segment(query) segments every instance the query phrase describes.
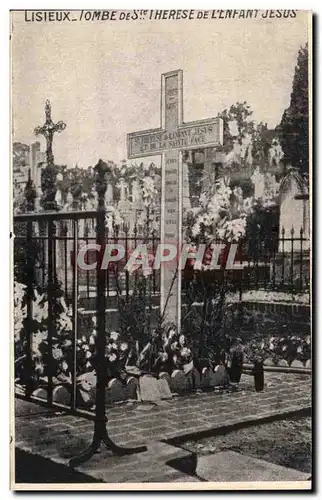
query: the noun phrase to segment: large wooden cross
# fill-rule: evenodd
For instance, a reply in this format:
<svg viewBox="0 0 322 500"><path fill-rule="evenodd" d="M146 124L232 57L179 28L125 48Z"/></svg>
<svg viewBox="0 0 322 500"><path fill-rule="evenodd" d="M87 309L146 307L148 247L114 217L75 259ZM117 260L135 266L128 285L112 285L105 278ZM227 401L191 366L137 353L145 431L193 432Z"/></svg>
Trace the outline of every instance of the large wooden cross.
<svg viewBox="0 0 322 500"><path fill-rule="evenodd" d="M176 70L161 75L161 128L136 132L127 135L128 158L132 159L155 155L162 155L162 169L161 216L161 243L169 243L174 244L180 252L182 244L182 197L183 191L181 150L197 149L222 145L223 141L223 121L219 118L213 118L187 123L183 123L183 70ZM177 270L177 260L173 259L171 263L167 262L161 268L161 296L160 307L166 321L174 322L180 331L181 323L181 272Z"/></svg>
<svg viewBox="0 0 322 500"><path fill-rule="evenodd" d="M35 135L43 135L46 140L46 157L48 166L53 166L54 162L53 149L52 149L54 133L59 133L65 129L66 125L64 122L60 121L55 124L52 120L51 115L51 107L50 102L48 99L45 104L45 113L46 119L44 125L39 127L36 127L34 131Z"/></svg>

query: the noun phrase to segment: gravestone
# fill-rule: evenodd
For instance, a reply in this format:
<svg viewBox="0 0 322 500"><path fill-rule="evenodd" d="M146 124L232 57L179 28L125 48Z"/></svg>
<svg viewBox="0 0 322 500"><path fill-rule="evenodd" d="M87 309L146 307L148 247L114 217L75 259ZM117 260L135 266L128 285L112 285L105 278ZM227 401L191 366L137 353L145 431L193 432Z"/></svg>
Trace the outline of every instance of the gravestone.
<svg viewBox="0 0 322 500"><path fill-rule="evenodd" d="M310 234L308 181L300 174L297 169L289 168L288 172L282 181L280 187L280 211L278 252L274 262L271 267L271 273L275 271L275 280L285 282L283 283L293 282L292 283L309 281L310 275L310 242L309 240Z"/></svg>
<svg viewBox="0 0 322 500"><path fill-rule="evenodd" d="M172 394L167 380L165 379L167 378L160 378L157 380L159 392L161 397L161 399L170 399L172 398Z"/></svg>
<svg viewBox="0 0 322 500"><path fill-rule="evenodd" d="M62 386L56 386L53 390L53 401L58 403L61 404L69 406L71 403L71 393L66 387Z"/></svg>
<svg viewBox="0 0 322 500"><path fill-rule="evenodd" d="M142 375L139 379L138 395L138 399L142 401L151 402L156 402L161 400L161 394L159 389L158 380L151 375Z"/></svg>
<svg viewBox="0 0 322 500"><path fill-rule="evenodd" d="M187 187L187 176L183 177L182 157L181 150L199 149L203 147L215 147L223 144L223 121L219 118L213 118L184 124L183 117L183 74L182 69L162 74L161 81L161 127L158 129L135 132L127 135L128 158L132 159L158 155L162 155L161 196L161 243L174 245L181 250L182 242L183 187ZM174 259L165 266L161 266L161 288L160 307L164 320L174 322L180 332L181 320L181 273L177 271L177 261Z"/></svg>
<svg viewBox="0 0 322 500"><path fill-rule="evenodd" d="M260 172L260 168L258 166L251 177L251 180L254 185L254 195L255 199L259 199L263 197L265 189L265 176Z"/></svg>
<svg viewBox="0 0 322 500"><path fill-rule="evenodd" d="M280 188L280 215L279 252L290 253L292 250L292 242L287 240L292 237L292 232L295 239L293 243L293 251L301 251L301 242L299 241L301 229L303 230L303 238L308 238L309 234L309 210L308 185L305 179L299 173L296 169L291 168L282 181ZM302 251L309 249L309 241L302 241ZM283 236L286 241L283 241Z"/></svg>
<svg viewBox="0 0 322 500"><path fill-rule="evenodd" d="M185 375L183 371L181 370L174 370L172 374L171 375L171 391L176 393L178 392L179 393L183 392L187 390L187 380Z"/></svg>

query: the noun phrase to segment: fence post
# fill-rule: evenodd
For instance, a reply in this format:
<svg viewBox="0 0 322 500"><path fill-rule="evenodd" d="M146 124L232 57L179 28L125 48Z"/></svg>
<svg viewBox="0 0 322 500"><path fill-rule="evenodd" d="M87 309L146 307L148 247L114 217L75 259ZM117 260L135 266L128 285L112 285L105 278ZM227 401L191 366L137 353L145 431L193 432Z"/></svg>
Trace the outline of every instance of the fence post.
<svg viewBox="0 0 322 500"><path fill-rule="evenodd" d="M52 400L53 394L53 338L55 331L54 317L55 313L54 309L55 305L55 295L54 270L53 239L54 231L54 227L53 220L50 218L48 221L48 280L47 284L48 294L48 335L47 339L48 343L48 390L47 401L50 406L54 400Z"/></svg>
<svg viewBox="0 0 322 500"><path fill-rule="evenodd" d="M96 419L95 426L97 427L96 431L102 438L105 430L105 350L106 346L105 329L105 311L106 307L105 284L105 270L102 269L102 257L105 245L105 193L107 188L106 173L108 166L100 160L95 167L96 177L96 189L98 196L96 238L96 242L100 247L99 255L101 256L98 261L96 277L96 303L97 325L96 350L96 367L97 377L96 400Z"/></svg>
<svg viewBox="0 0 322 500"><path fill-rule="evenodd" d="M146 451L146 447L128 448L122 448L116 445L109 437L106 426L107 422L105 404L106 376L106 361L105 357L106 337L105 325L106 295L106 279L105 270L101 268L102 260L100 257L97 264L96 303L97 324L96 347L96 373L97 377L94 434L92 442L89 448L80 455L70 460L69 466L76 466L91 458L97 451L102 443L106 448L118 455L137 453L142 451ZM96 236L96 242L104 251L105 243L105 195L107 187L107 180L106 175L109 170L108 165L100 159L95 167L96 181L96 188L98 195L98 202ZM102 256L102 250L98 254Z"/></svg>
<svg viewBox="0 0 322 500"><path fill-rule="evenodd" d="M27 277L26 298L27 317L25 322L26 328L26 396L30 397L33 391L33 373L32 350L32 338L33 330L32 326L33 320L33 296L34 292L33 289L34 271L32 235L32 221L27 221L27 266L26 273Z"/></svg>

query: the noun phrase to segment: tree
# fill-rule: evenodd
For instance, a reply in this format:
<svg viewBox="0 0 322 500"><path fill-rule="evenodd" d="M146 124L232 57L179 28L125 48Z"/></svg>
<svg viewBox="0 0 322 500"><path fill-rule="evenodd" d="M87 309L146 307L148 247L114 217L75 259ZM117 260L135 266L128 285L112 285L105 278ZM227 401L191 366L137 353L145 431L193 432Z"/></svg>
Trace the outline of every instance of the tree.
<svg viewBox="0 0 322 500"><path fill-rule="evenodd" d="M280 135L281 145L287 162L291 163L293 167L298 167L300 172L304 173L308 172L309 157L308 134L309 107L308 100L308 46L307 45L299 50L297 62L294 75L293 84L289 107L285 110L280 125L276 128Z"/></svg>

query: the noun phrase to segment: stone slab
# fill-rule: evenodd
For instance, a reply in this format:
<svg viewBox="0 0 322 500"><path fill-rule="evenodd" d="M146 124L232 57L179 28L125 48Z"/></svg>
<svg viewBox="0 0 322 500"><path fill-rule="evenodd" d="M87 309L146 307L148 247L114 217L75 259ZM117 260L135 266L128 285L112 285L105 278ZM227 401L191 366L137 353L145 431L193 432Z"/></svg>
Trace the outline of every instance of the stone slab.
<svg viewBox="0 0 322 500"><path fill-rule="evenodd" d="M139 378L139 389L138 393L140 401L156 402L161 400L161 396L158 384L158 380L152 376L148 375L144 375Z"/></svg>
<svg viewBox="0 0 322 500"><path fill-rule="evenodd" d="M88 462L76 468L79 471L106 483L123 482L166 482L174 480L179 481L181 477L183 481L187 481L186 474L175 469L167 465L168 460L179 459L186 460L193 455L191 452L162 442L155 442L148 445L145 452L124 456L110 456L102 448L102 452L94 455ZM192 481L194 479L189 476Z"/></svg>
<svg viewBox="0 0 322 500"><path fill-rule="evenodd" d="M216 454L198 457L196 472L197 477L201 478L207 481L223 482L270 481L305 481L309 479L310 474L301 472L296 470L273 464L269 462L251 457L232 451L225 451Z"/></svg>
<svg viewBox="0 0 322 500"><path fill-rule="evenodd" d="M158 387L161 397L161 399L170 399L172 398L172 394L167 380L165 378L157 379Z"/></svg>

